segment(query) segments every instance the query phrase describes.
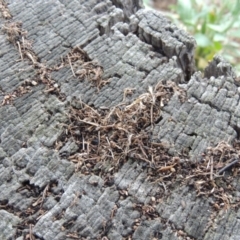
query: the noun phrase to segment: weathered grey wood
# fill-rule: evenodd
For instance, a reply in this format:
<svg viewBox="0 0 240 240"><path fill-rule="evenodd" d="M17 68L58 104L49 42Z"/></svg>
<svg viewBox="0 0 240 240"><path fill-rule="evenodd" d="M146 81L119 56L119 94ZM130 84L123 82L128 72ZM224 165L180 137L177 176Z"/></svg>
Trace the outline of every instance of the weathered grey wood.
<svg viewBox="0 0 240 240"><path fill-rule="evenodd" d="M13 18L7 21L1 16L1 23L22 21L22 29L27 31L26 40L32 40L32 51L39 58L35 64L26 58L21 62L18 46L8 42L3 28L0 32L1 56L0 61L1 76L0 81L0 102L5 102L7 94L12 93L26 81L40 79L36 65L51 67L61 63L63 58L76 46L83 48L89 57L103 67L105 80L111 77L111 81L99 90L87 81L81 81L73 75L70 66L52 70L51 77L67 99L62 99L56 95L46 93L46 85L39 82L36 86L31 84L31 91L13 99L11 104L5 104L0 109L0 239L16 239L16 229L27 220L31 220L34 224L31 231L37 239L71 239L71 233L81 239L156 239L240 239L239 208L215 212L212 208L212 198L198 197L191 187L177 183L169 190L159 183L151 183L148 179L148 169L140 162L130 158L114 175L110 186L106 186L103 178L93 175L83 175L74 171L76 166L65 157L78 152L79 146L71 138L59 151L54 149L56 142L64 131L62 126L67 122L70 102L80 100L98 109L102 107L112 107L122 102L124 90L128 88L135 88L134 94L126 99L130 103L137 97L148 90L148 86L155 86L159 83L174 82L180 87L162 110L162 119L153 129L152 140L166 143L169 147L169 153L174 155L183 150L188 153L189 160L194 161L201 158L201 154L210 146L214 146L222 141L230 142L239 137L240 119L239 90L235 75L230 65L219 57L215 57L206 69L204 78L200 73L194 73L194 56L195 40L185 32L179 29L158 12L141 9L142 5L141 1L95 0L52 0L48 1L36 0L6 0L7 6ZM136 205L151 205L153 196L156 200L154 204L156 217L148 219ZM32 214L25 214L33 204L42 205L35 202L43 196L42 210ZM234 179L233 203L239 202L239 176ZM44 196L44 191L48 185L52 194ZM24 228L20 236L29 235L29 229ZM182 94L187 96L183 102L177 97Z"/></svg>

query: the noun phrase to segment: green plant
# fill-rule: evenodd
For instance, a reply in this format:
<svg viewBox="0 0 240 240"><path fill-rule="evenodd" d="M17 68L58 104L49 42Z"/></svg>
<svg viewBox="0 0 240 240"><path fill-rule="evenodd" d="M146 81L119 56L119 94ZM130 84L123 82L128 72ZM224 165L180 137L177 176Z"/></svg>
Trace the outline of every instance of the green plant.
<svg viewBox="0 0 240 240"><path fill-rule="evenodd" d="M145 8L150 9L151 9L150 5L148 4L150 4L149 1L150 0L143 0L143 5L144 3Z"/></svg>
<svg viewBox="0 0 240 240"><path fill-rule="evenodd" d="M196 56L196 64L199 69L203 69L216 53L220 53L231 63L235 66L238 73L240 72L240 0L199 0L178 0L176 5L172 5L171 8L174 14L169 14L176 24L185 26L185 30L191 33L195 38L197 43Z"/></svg>

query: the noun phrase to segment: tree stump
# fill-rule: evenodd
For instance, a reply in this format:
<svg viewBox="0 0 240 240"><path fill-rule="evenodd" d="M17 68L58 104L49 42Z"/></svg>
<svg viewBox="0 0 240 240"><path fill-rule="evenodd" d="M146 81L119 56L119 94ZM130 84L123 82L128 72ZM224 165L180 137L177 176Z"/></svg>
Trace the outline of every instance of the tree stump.
<svg viewBox="0 0 240 240"><path fill-rule="evenodd" d="M194 60L195 39L157 12L143 9L142 1L118 0L74 0L70 1L56 0L45 1L39 0L1 0L1 16L2 28L0 34L1 54L0 105L0 239L70 239L143 239L239 239L240 233L239 220L239 149L240 123L239 84L231 65L217 55L203 73L196 72Z"/></svg>

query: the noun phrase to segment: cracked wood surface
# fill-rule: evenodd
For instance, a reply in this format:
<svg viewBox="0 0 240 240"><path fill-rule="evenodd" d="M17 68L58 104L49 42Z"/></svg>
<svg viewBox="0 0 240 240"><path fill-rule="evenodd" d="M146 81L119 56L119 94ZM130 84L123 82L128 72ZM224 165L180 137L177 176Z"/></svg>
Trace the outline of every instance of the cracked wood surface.
<svg viewBox="0 0 240 240"><path fill-rule="evenodd" d="M210 146L215 146L223 141L230 143L239 138L240 121L239 86L231 66L220 57L215 57L206 69L203 77L199 72L194 73L194 56L195 40L185 32L179 29L159 13L142 9L141 1L95 0L73 0L69 1L59 0L44 1L40 0L8 0L1 3L1 25L4 26L0 32L1 55L0 62L1 71L0 88L0 161L0 239L7 239L152 239L239 239L240 234L239 219L240 213L238 207L226 209L221 205L217 212L213 208L213 197L199 197L192 186L175 182L170 189L165 181L149 182L149 168L143 163L134 159L129 159L108 179L98 175L75 172L76 165L67 158L79 151L79 146L73 139L69 139L63 146L56 146L65 130L62 126L67 123L70 104L81 101L95 109L110 108L122 103L125 89L134 89L133 93L124 99L130 104L140 95L147 92L149 86L160 84L175 83L177 87L172 96L161 111L161 116L152 129L151 141L165 143L168 147L168 153L176 157L182 151L191 162L200 161L205 150ZM84 50L88 62L94 62L103 69L103 79L108 80L100 89L86 78L81 81L73 73L82 72L81 66L74 63L61 65L72 50L77 47ZM239 177L237 174L231 184L234 186L231 201L235 204L239 202ZM15 26L15 32L9 34L8 26ZM14 36L11 42L10 36Z"/></svg>

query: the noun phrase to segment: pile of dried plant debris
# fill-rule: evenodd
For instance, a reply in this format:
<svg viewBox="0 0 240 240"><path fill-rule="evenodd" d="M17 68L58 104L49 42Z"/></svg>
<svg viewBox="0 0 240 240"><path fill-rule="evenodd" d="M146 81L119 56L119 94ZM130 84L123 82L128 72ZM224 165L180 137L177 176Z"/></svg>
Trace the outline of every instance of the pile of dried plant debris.
<svg viewBox="0 0 240 240"><path fill-rule="evenodd" d="M104 177L112 174L125 162L130 158L143 164L143 166L147 167L150 181L161 183L167 193L168 188L173 187L177 182L195 188L198 196L214 196L213 207L218 210L222 207L227 208L230 206L237 206L239 202L238 198L233 199L231 195L235 188L232 180L239 172L239 164L240 144L236 141L234 147L224 142L220 143L214 148L209 148L204 155L203 153L201 162L195 162L183 154L176 156L170 156L166 147L164 144L151 141L151 130L154 124L161 119L161 109L166 104L177 88L176 84L170 83L164 85L160 82L155 88L149 87L148 92L141 95L130 104L122 103L110 109L101 108L97 110L80 101L73 102L68 116L70 121L64 126L65 130L65 141L70 138L73 138L79 147L79 152L69 157L69 160L76 163L76 171L80 171L84 174L94 173ZM124 92L124 100L125 94L131 93L129 90Z"/></svg>
<svg viewBox="0 0 240 240"><path fill-rule="evenodd" d="M158 121L161 117L161 109L165 103L173 93L174 84L166 85L158 84L155 88L149 87L148 92L141 95L134 101L128 105L124 102L110 109L104 108L96 110L84 103L80 102L70 109L69 116L69 122L66 126L66 134L74 138L81 150L75 155L70 157L70 160L77 162L77 169L81 167L87 174L90 170L99 171L104 165L112 166L107 171L110 171L113 166L117 166L129 157L141 160L147 162L149 166L158 168L157 164L159 161L155 158L160 158L159 151L163 146L160 144L149 141L151 129L154 123ZM124 94L131 94L129 90Z"/></svg>
<svg viewBox="0 0 240 240"><path fill-rule="evenodd" d="M72 49L72 51L64 58L63 58L62 62L59 66L58 69L68 65L70 66L72 73L74 77L78 77L80 80L87 79L93 86L97 87L98 91L106 84L110 81L108 80L103 80L102 78L103 72L103 68L96 61L92 61L89 57L85 51L78 47L76 47Z"/></svg>
<svg viewBox="0 0 240 240"><path fill-rule="evenodd" d="M192 169L185 177L185 184L191 185L195 188L197 192L197 196L213 196L212 206L217 210L224 209L226 210L230 207L240 207L240 198L235 195L234 192L239 191L238 184L236 176L239 176L240 168L239 170L240 163L239 159L240 155L240 141L235 141L232 146L225 142L221 142L215 147L209 147L206 152L202 157L202 161L196 164Z"/></svg>

